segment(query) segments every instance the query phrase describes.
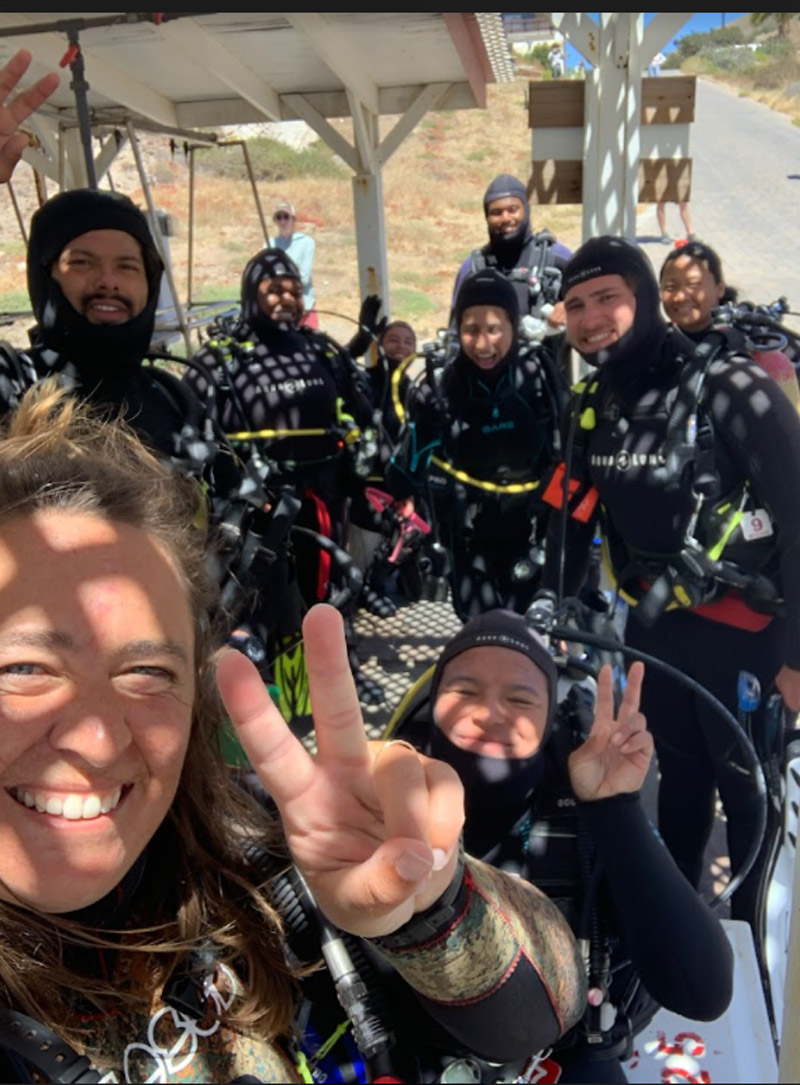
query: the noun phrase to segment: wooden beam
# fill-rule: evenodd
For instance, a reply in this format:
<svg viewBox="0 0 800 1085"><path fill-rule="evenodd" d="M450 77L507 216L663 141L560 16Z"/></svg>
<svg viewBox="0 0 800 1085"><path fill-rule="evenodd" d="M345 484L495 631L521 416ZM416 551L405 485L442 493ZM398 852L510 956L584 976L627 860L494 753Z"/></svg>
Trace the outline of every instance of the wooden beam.
<svg viewBox="0 0 800 1085"><path fill-rule="evenodd" d="M529 201L532 205L581 204L584 166L582 159L570 160L553 160L533 162L531 174L527 187ZM678 202L691 199L692 161L688 158L662 158L650 160L641 160L639 164L639 176L638 199L640 203L653 203L661 201Z"/></svg>
<svg viewBox="0 0 800 1085"><path fill-rule="evenodd" d="M263 120L263 113L240 97L226 97L178 102L176 107L180 128L209 128L233 124L256 123ZM425 84L412 84L379 89L380 116L396 116L405 112L425 88ZM303 97L315 110L319 116L330 119L350 116L346 93L342 91L307 92ZM476 101L467 81L452 83L436 107L442 110L476 109ZM281 120L297 119L296 111L286 104L290 95L281 95Z"/></svg>
<svg viewBox="0 0 800 1085"><path fill-rule="evenodd" d="M597 66L599 59L600 26L590 13L562 13L550 12L550 17L553 25L577 50L590 64Z"/></svg>
<svg viewBox="0 0 800 1085"><path fill-rule="evenodd" d="M185 54L204 70L214 75L271 121L279 121L281 117L280 100L276 91L247 66L240 56L229 49L222 38L214 38L193 19L184 18L177 21L164 23L159 29L159 34L171 43L174 49Z"/></svg>
<svg viewBox="0 0 800 1085"><path fill-rule="evenodd" d="M23 129L32 131L39 142L42 151L53 163L57 163L59 155L59 134L58 127L52 125L39 113L28 117L23 125Z"/></svg>
<svg viewBox="0 0 800 1085"><path fill-rule="evenodd" d="M584 123L585 100L585 84L583 80L558 80L540 81L529 81L528 88L528 111L529 127L534 128L576 127L581 129Z"/></svg>
<svg viewBox="0 0 800 1085"><path fill-rule="evenodd" d="M696 85L696 76L688 76L649 77L642 80L642 124L689 124L695 120Z"/></svg>
<svg viewBox="0 0 800 1085"><path fill-rule="evenodd" d="M366 73L363 57L354 49L352 39L329 21L326 16L319 13L293 13L281 13L298 33L305 38L319 58L341 82L345 88L349 89L370 112L377 115L380 111L377 86Z"/></svg>
<svg viewBox="0 0 800 1085"><path fill-rule="evenodd" d="M85 62L86 78L92 89L115 102L123 105L131 111L161 123L176 126L178 122L176 109L171 101L142 82L127 74L81 45L81 49ZM14 49L24 48L30 51L39 63L47 67L57 69L68 45L66 37L53 33L31 33L30 37L20 36L13 39ZM0 38L3 27L29 22L33 31L36 23L27 16L15 13L0 15ZM68 86L68 77L62 82Z"/></svg>
<svg viewBox="0 0 800 1085"><path fill-rule="evenodd" d="M529 127L539 129L583 126L585 113L585 81L552 80L544 81L533 80L528 83L528 111ZM641 120L643 124L688 124L695 120L696 76L672 76L642 79L642 97Z"/></svg>
<svg viewBox="0 0 800 1085"><path fill-rule="evenodd" d="M430 111L434 110L452 85L448 83L433 83L422 89L412 104L405 112L379 146L376 157L379 166L384 166L392 154L397 150L423 117Z"/></svg>
<svg viewBox="0 0 800 1085"><path fill-rule="evenodd" d="M303 95L293 94L284 96L283 100L292 111L295 117L305 121L335 153L339 155L354 172L358 173L361 165L357 150L323 117L318 112Z"/></svg>
<svg viewBox="0 0 800 1085"><path fill-rule="evenodd" d="M642 49L643 56L647 57L647 62L659 52L685 25L692 18L694 13L661 12L656 14L644 30Z"/></svg>
<svg viewBox="0 0 800 1085"><path fill-rule="evenodd" d="M582 159L573 160L533 162L531 175L527 187L529 202L535 205L560 204L582 204L583 164Z"/></svg>
<svg viewBox="0 0 800 1085"><path fill-rule="evenodd" d="M127 132L118 142L116 137L113 132L105 139L100 152L94 159L96 177L99 182L108 171L115 160L126 144L128 139Z"/></svg>
<svg viewBox="0 0 800 1085"><path fill-rule="evenodd" d="M378 168L376 157L378 139L377 126L374 116L369 114L352 92L348 88L355 144L360 160L359 174L375 174Z"/></svg>
<svg viewBox="0 0 800 1085"><path fill-rule="evenodd" d="M692 161L688 158L664 158L649 160L642 159L639 164L639 203L652 203L662 201L675 202L688 201L691 197Z"/></svg>
<svg viewBox="0 0 800 1085"><path fill-rule="evenodd" d="M29 147L24 150L22 154L22 160L26 162L37 173L52 180L58 185L60 182L60 163L58 159L54 161L37 149Z"/></svg>
<svg viewBox="0 0 800 1085"><path fill-rule="evenodd" d="M486 108L487 100L487 81L494 77L489 66L487 77L486 68L488 62L479 30L476 26L480 46L476 48L476 39L469 23L469 17L474 21L474 14L453 12L441 14L463 67L477 104L481 108Z"/></svg>

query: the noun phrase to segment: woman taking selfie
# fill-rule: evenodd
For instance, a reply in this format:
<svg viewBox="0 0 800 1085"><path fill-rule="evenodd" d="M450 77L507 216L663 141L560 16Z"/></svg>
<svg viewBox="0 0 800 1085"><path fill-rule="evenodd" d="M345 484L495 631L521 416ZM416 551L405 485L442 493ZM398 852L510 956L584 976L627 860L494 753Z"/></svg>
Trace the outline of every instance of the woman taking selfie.
<svg viewBox="0 0 800 1085"><path fill-rule="evenodd" d="M27 395L0 443L0 1080L278 1081L311 1077L315 1056L295 1019L301 990L295 954L269 882L293 861L312 894L326 930L359 944L406 992L397 1004L398 1066L413 1073L414 1045L401 1046L404 1021L422 1017L433 1035L442 1030L478 1058L512 1062L551 1042L582 1012L583 984L574 943L559 915L539 893L459 852L464 796L455 772L397 742L373 747L366 741L337 612L322 605L307 616L305 633L319 754L313 759L290 733L249 660L232 650L218 658L212 618L215 606L195 483L173 477L123 425L100 422L57 392L42 386ZM218 732L223 713L213 688L217 687L260 781L245 791L219 754Z"/></svg>

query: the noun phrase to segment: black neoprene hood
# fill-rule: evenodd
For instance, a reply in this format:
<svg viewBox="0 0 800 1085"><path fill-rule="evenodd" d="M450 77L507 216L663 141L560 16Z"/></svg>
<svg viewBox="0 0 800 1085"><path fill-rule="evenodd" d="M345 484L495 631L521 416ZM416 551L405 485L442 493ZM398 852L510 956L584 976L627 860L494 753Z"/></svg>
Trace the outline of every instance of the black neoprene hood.
<svg viewBox="0 0 800 1085"><path fill-rule="evenodd" d="M245 321L252 330L256 331L272 324L265 315L258 300L258 286L262 281L274 278L291 278L301 281L301 276L296 264L283 250L276 248L265 248L249 260L242 274L241 289L241 298L242 314Z"/></svg>
<svg viewBox="0 0 800 1085"><path fill-rule="evenodd" d="M512 325L515 329L519 318L519 304L516 290L507 278L493 268L487 267L466 277L461 284L455 302L454 310L456 319L456 327L460 328L462 316L467 309L476 306L492 306L504 309L508 314Z"/></svg>
<svg viewBox="0 0 800 1085"><path fill-rule="evenodd" d="M27 271L29 292L37 324L35 331L36 343L71 361L78 369L85 387L94 388L112 374L115 381L122 381L136 369L149 349L155 325L163 265L145 216L132 200L122 194L88 189L75 189L52 196L33 216L28 247ZM70 303L52 273L54 263L66 245L76 237L99 230L114 230L126 233L139 242L148 286L148 298L143 310L124 323L116 325L94 325Z"/></svg>
<svg viewBox="0 0 800 1085"><path fill-rule="evenodd" d="M583 357L593 365L648 364L651 352L649 347L663 332L665 322L661 314L660 292L653 268L644 252L626 239L607 235L588 240L578 249L565 268L562 280L561 297L565 298L574 287L601 276L620 275L628 282L636 297L636 306L633 324L618 341L600 351L590 354L581 351ZM569 333L569 317L567 323Z"/></svg>
<svg viewBox="0 0 800 1085"><path fill-rule="evenodd" d="M490 203L500 199L513 197L521 200L527 212L528 208L528 201L526 188L522 181L512 175L502 174L495 178L488 187L484 195L484 209L487 213Z"/></svg>
<svg viewBox="0 0 800 1085"><path fill-rule="evenodd" d="M85 189L76 189L57 194L45 202L32 216L27 261L28 287L34 312L39 320L47 297L52 265L69 242L75 238L91 231L109 229L123 231L136 239L141 245L150 294L158 292L163 266L145 216L132 200L122 194Z"/></svg>
<svg viewBox="0 0 800 1085"><path fill-rule="evenodd" d="M637 285L648 277L653 278L653 271L644 253L625 239L611 236L603 236L586 241L572 257L563 273L562 286L562 297L565 297L569 290L578 284L600 276L615 274L634 279Z"/></svg>
<svg viewBox="0 0 800 1085"><path fill-rule="evenodd" d="M445 665L452 659L470 649L482 647L500 647L519 652L532 661L536 667L544 673L548 684L548 725L557 706L557 669L553 658L544 642L525 620L523 616L505 609L494 609L471 619L445 646L437 662L430 688L431 703L435 702Z"/></svg>

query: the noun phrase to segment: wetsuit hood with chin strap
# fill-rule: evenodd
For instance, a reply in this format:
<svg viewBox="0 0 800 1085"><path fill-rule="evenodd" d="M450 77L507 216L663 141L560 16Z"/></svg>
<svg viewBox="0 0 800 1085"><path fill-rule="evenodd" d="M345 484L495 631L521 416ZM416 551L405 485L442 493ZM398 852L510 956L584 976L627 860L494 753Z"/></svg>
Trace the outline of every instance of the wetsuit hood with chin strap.
<svg viewBox="0 0 800 1085"><path fill-rule="evenodd" d="M493 180L484 194L484 212L488 215L489 205L496 200L513 197L518 199L523 203L525 214L517 229L512 234L489 233L488 251L497 259L499 266L514 268L525 246L532 236L530 221L530 211L526 188L522 181L510 174L501 174Z"/></svg>
<svg viewBox="0 0 800 1085"><path fill-rule="evenodd" d="M657 355L657 349L667 331L668 325L660 311L660 292L654 272L645 254L636 246L625 239L609 236L603 236L588 241L576 252L565 269L562 284L562 298L566 298L573 287L600 276L620 275L628 282L636 297L636 308L632 327L609 347L590 354L582 352L582 356L590 365L608 368L609 374L620 378L646 368Z"/></svg>
<svg viewBox="0 0 800 1085"><path fill-rule="evenodd" d="M34 214L31 223L27 265L28 288L37 325L32 334L33 344L53 351L72 365L84 387L89 389L109 384L122 388L148 351L154 330L163 265L144 214L129 198L120 194L86 189L76 189L53 196ZM52 275L52 267L66 245L76 237L97 230L119 230L132 236L140 245L148 284L148 298L143 311L124 324L113 325L94 325L73 307Z"/></svg>

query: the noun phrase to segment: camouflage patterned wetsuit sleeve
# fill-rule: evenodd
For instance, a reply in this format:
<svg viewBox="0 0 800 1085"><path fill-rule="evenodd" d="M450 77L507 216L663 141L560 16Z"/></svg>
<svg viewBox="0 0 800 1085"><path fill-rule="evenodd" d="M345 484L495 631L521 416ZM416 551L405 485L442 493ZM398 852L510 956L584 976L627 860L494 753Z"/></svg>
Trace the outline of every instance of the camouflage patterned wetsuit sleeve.
<svg viewBox="0 0 800 1085"><path fill-rule="evenodd" d="M441 931L433 933L425 943L392 950L380 946L380 952L417 993L430 1016L479 1056L494 1062L510 1062L547 1047L579 1019L585 1004L585 977L576 942L563 916L552 902L530 884L468 856L452 917Z"/></svg>

